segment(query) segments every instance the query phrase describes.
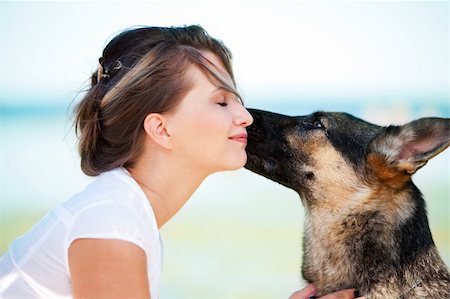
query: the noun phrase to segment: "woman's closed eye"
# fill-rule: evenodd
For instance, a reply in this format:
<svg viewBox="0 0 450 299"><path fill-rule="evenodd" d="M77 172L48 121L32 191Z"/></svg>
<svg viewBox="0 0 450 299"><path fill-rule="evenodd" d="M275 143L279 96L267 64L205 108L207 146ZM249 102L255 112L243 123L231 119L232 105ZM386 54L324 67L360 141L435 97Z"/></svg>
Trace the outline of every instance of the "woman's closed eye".
<svg viewBox="0 0 450 299"><path fill-rule="evenodd" d="M222 96L220 98L219 96L216 100L216 103L222 107L226 107L228 104L228 100L226 96Z"/></svg>

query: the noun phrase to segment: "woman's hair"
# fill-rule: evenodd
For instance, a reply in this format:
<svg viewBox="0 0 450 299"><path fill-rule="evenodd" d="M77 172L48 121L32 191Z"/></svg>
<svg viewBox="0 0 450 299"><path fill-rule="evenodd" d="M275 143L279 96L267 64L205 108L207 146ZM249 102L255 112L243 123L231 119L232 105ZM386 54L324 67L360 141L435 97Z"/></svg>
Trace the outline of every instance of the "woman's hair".
<svg viewBox="0 0 450 299"><path fill-rule="evenodd" d="M215 84L239 97L237 92L231 65L231 52L221 41L211 37L201 26L186 26L184 27L143 27L127 30L117 35L107 44L99 61L99 68L91 75L91 86L81 101L75 108L75 130L79 140L79 150L81 158L81 169L86 175L95 176L119 166L130 167L135 163L142 150L143 144L143 122L148 113L164 113L172 110L192 87L194 83L187 76L188 67L196 64ZM200 52L209 51L218 57L231 78L232 84L228 83L210 61Z"/></svg>

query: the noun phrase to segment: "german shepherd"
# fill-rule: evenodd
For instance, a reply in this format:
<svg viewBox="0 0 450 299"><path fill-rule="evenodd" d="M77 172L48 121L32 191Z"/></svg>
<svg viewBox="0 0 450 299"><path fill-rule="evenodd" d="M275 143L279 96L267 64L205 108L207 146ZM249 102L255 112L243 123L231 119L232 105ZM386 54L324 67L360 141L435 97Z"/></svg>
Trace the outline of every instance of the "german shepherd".
<svg viewBox="0 0 450 299"><path fill-rule="evenodd" d="M310 115L293 117L249 108L255 122L248 129L248 161L245 168L294 190L299 194L305 209L305 225L302 272L304 279L318 287L318 297L345 288L357 288L365 298L450 298L450 275L434 244L428 222L424 200L421 193L411 180L411 176L430 159L444 150L450 143L450 119L438 118L422 118L403 125L385 127L372 124L345 113L316 112Z"/></svg>

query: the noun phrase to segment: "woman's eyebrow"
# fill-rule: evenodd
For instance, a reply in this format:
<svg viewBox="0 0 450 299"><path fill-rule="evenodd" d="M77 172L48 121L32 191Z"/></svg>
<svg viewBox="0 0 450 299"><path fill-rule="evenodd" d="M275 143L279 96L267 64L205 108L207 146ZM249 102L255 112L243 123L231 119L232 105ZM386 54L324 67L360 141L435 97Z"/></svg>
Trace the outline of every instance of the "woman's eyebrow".
<svg viewBox="0 0 450 299"><path fill-rule="evenodd" d="M231 94L235 96L235 100L243 105L243 102L240 96L237 94L233 92L222 86L218 86L209 93L212 95L216 93L222 92L226 94Z"/></svg>
<svg viewBox="0 0 450 299"><path fill-rule="evenodd" d="M224 88L225 87L219 86L217 87L210 92L212 94L222 91L220 92L230 92Z"/></svg>

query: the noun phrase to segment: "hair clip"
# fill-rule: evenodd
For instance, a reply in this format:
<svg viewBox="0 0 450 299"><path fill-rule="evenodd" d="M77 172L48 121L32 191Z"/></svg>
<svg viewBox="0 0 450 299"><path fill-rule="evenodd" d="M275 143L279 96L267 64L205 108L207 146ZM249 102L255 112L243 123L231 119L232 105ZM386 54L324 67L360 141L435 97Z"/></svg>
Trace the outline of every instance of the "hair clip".
<svg viewBox="0 0 450 299"><path fill-rule="evenodd" d="M98 82L101 78L109 78L119 71L122 67L123 65L121 61L120 60L116 60L116 62L113 68L112 69L105 67L104 66L104 59L105 58L101 57L99 59L99 65L97 75Z"/></svg>

